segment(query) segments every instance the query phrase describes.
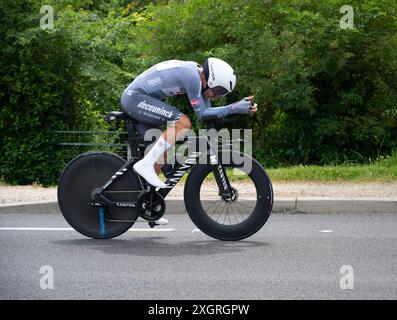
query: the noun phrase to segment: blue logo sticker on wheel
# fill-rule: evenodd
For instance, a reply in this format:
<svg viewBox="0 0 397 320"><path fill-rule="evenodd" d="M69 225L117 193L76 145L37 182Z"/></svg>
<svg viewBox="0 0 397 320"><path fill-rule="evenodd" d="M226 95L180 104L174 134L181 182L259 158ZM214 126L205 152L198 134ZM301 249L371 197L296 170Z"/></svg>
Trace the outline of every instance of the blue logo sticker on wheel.
<svg viewBox="0 0 397 320"><path fill-rule="evenodd" d="M100 233L103 237L106 233L105 229L104 212L104 208L100 208L99 211L100 209Z"/></svg>

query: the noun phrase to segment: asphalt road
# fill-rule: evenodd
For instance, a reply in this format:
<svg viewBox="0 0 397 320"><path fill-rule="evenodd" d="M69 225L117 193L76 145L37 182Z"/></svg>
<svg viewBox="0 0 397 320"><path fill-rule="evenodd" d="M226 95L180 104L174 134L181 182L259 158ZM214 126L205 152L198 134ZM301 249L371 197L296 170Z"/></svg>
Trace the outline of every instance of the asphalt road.
<svg viewBox="0 0 397 320"><path fill-rule="evenodd" d="M87 239L70 228L59 214L28 215L24 214L1 214L0 222L0 299L265 299L397 299L397 215L375 214L326 215L280 214L272 215L266 225L255 235L244 241L236 242L223 242L211 239L197 230L187 215L166 215L171 224L152 231L144 224L134 226L133 230L113 240L97 240ZM42 289L40 279L51 274L39 268L47 264L53 268L54 289ZM353 289L341 289L341 277L343 283L352 285ZM27 230L16 227L33 228Z"/></svg>

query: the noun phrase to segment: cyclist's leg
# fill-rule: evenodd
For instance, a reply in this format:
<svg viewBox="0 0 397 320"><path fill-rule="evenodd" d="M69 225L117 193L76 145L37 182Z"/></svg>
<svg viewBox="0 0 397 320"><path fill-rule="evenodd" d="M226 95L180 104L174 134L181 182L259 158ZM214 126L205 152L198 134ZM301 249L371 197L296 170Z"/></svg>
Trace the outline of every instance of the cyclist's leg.
<svg viewBox="0 0 397 320"><path fill-rule="evenodd" d="M159 127L151 125L141 122L137 121L135 125L139 135L140 136L144 137L146 132L150 129L154 129L161 130L161 127ZM165 151L164 155L164 159L162 159L158 160L155 164L155 171L157 175L159 174L162 166L164 162L167 158L167 154Z"/></svg>
<svg viewBox="0 0 397 320"><path fill-rule="evenodd" d="M137 93L128 94L124 91L121 101L122 109L128 114L140 122L153 126L168 125L167 129L157 140L151 150L147 153L143 159L139 161L134 165L134 169L153 185L160 187L166 187L157 176L153 178L152 169L154 173L154 166L158 159L174 144L176 139L183 137L191 126L190 119L176 108L158 99L152 97L145 94Z"/></svg>
<svg viewBox="0 0 397 320"><path fill-rule="evenodd" d="M175 107L155 98L145 94L135 92L125 91L121 98L121 102L122 110L135 119L152 127L159 127L163 125L167 125L172 128L176 128L168 131L168 135L164 133L164 137L172 144L175 140L179 140L191 125L190 119Z"/></svg>
<svg viewBox="0 0 397 320"><path fill-rule="evenodd" d="M160 126L156 126L141 122L137 121L135 122L135 126L138 132L139 136L140 136L144 137L146 132L150 129L156 129L161 130L161 128Z"/></svg>
<svg viewBox="0 0 397 320"><path fill-rule="evenodd" d="M167 125L168 127L161 136L171 144L174 144L176 140L183 138L187 131L191 127L191 123L189 117L180 112L177 108L166 103L165 102L142 93L133 93L129 95L124 91L121 101L122 110L135 119L139 121L141 127L142 133L149 128L159 128L162 126Z"/></svg>

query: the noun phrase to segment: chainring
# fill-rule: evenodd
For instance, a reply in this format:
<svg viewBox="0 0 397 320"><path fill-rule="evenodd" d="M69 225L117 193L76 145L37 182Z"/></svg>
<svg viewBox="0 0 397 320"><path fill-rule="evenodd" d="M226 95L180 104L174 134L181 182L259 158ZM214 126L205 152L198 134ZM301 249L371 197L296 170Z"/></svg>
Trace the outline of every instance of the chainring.
<svg viewBox="0 0 397 320"><path fill-rule="evenodd" d="M139 215L144 219L150 221L155 221L161 218L165 211L165 203L164 199L160 193L156 192L151 194L150 191L145 191L138 196L137 207Z"/></svg>

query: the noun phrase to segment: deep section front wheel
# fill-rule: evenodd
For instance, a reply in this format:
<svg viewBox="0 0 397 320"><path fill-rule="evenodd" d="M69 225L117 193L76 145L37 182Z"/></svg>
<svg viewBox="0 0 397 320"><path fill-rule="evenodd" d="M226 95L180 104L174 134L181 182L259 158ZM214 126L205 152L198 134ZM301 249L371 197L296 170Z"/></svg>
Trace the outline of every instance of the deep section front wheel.
<svg viewBox="0 0 397 320"><path fill-rule="evenodd" d="M108 152L99 151L97 152L88 152L81 155L72 160L65 168L60 178L58 188L58 202L61 212L68 223L78 232L88 237L99 239L106 239L115 237L127 231L138 217L138 212L136 208L109 207L105 208L93 207L89 205L91 198L91 192L96 188L102 187L124 164L125 160L115 154ZM107 189L104 194L112 201L117 202L136 202L141 189L140 181L133 172L127 172Z"/></svg>
<svg viewBox="0 0 397 320"><path fill-rule="evenodd" d="M219 153L219 158L228 160L223 166L232 189L232 197L226 197L219 194L219 189L212 171L212 166L208 164L198 164L194 166L187 179L184 190L185 205L190 218L199 229L211 237L221 240L241 240L254 234L265 224L271 212L273 204L273 192L270 180L262 166L254 159L245 154L227 151L229 155Z"/></svg>

